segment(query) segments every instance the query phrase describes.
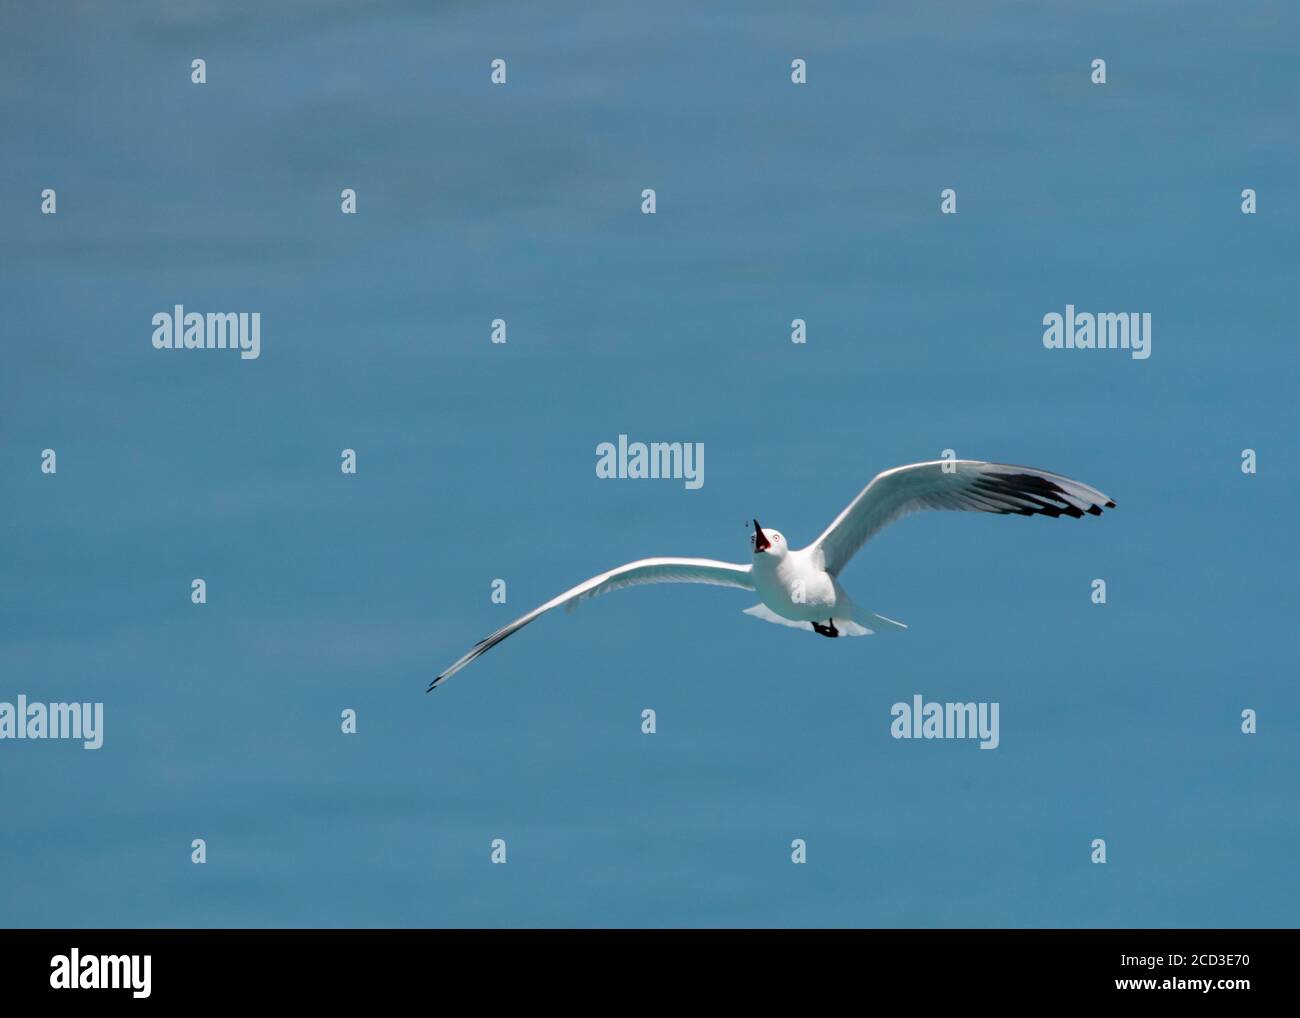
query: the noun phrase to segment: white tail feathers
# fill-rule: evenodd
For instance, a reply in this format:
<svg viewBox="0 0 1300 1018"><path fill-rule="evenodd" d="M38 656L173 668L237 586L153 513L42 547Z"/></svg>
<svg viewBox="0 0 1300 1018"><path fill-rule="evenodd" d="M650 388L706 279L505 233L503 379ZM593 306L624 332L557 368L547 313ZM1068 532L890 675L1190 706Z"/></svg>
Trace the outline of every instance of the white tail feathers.
<svg viewBox="0 0 1300 1018"><path fill-rule="evenodd" d="M855 608L853 613L855 621L877 631L888 631L896 629L908 629L907 625L879 614Z"/></svg>
<svg viewBox="0 0 1300 1018"><path fill-rule="evenodd" d="M852 617L835 617L832 621L841 636L862 636L890 630L907 628L903 623L854 607ZM814 628L812 622L791 620L779 615L763 604L760 603L744 610L744 613L768 622L812 632Z"/></svg>

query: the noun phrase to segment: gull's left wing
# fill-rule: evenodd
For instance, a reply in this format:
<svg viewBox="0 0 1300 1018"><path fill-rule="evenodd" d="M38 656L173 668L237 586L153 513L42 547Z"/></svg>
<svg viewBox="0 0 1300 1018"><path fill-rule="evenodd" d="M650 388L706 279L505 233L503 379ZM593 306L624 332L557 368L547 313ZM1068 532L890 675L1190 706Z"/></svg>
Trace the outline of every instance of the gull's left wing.
<svg viewBox="0 0 1300 1018"><path fill-rule="evenodd" d="M879 473L810 547L821 552L824 570L836 576L861 546L886 525L910 513L923 510L961 510L1005 514L1060 516L1100 515L1104 508L1115 508L1114 500L1086 484L1035 468L968 460L939 460L899 467Z"/></svg>
<svg viewBox="0 0 1300 1018"><path fill-rule="evenodd" d="M640 560L626 564L587 580L545 603L486 637L430 683L428 690L434 689L485 652L545 613L562 605L572 610L581 600L630 586L660 583L699 583L753 590L751 567L708 559L659 557Z"/></svg>

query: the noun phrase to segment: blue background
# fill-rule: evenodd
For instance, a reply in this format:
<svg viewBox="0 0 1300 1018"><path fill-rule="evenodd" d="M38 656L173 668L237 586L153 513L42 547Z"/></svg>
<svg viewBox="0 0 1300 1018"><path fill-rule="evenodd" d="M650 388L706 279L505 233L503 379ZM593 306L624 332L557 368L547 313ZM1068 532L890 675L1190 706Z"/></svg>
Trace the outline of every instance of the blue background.
<svg viewBox="0 0 1300 1018"><path fill-rule="evenodd" d="M3 368L0 372L0 699L103 700L106 745L0 742L0 919L7 925L1295 925L1298 919L1296 548L1297 11L1293 3L891 4L191 4L6 8L0 37ZM896 637L828 641L743 617L752 595L706 587L636 588L542 620L427 697L424 685L482 635L588 575L648 554L746 559L750 516L804 544L878 471L943 451L1060 471L1103 489L1120 508L1083 522L926 513L884 531L842 577L860 604L912 625ZM262 311L262 359L152 349L150 316L178 302L194 311ZM1000 701L1002 746L892 740L890 706L919 692L929 699ZM1065 307L1153 313L1153 356L1043 349L1041 318ZM624 432L634 440L704 442L705 485L595 478L595 446ZM358 190L359 215L339 214L341 188ZM43 187L58 189L58 215L38 213ZM494 837L508 839L509 865L488 863ZM1239 732L1241 709L1259 711L1259 735ZM958 190L958 215L938 214L944 187ZM1242 188L1258 189L1259 214L1240 214ZM209 604L190 604L191 578L207 579ZM358 450L358 475L339 473L342 448ZM1092 578L1108 580L1109 604L1090 604ZM356 708L360 733L340 735L339 714ZM790 84L792 58L808 60L808 85ZM1105 87L1088 81L1093 57L1109 61ZM791 839L807 840L808 865L790 865ZM1244 447L1259 450L1259 475L1241 474ZM508 85L488 81L494 57L508 60ZM639 213L644 187L658 190L658 215ZM509 320L507 345L487 341L496 317ZM58 450L58 475L39 472L43 448ZM192 58L207 59L208 84L190 84ZM807 345L789 342L794 317L808 320ZM488 600L495 577L509 582L506 606ZM1108 841L1107 865L1089 863L1095 837ZM645 707L658 711L658 734L639 731ZM196 837L208 841L207 865L189 862Z"/></svg>

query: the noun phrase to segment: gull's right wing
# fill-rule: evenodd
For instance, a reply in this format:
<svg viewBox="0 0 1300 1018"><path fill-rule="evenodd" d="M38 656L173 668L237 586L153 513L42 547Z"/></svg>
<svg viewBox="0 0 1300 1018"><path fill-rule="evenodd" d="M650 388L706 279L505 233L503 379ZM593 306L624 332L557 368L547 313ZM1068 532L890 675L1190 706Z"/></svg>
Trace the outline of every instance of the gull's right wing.
<svg viewBox="0 0 1300 1018"><path fill-rule="evenodd" d="M751 567L708 559L659 557L644 559L629 563L589 579L552 599L485 638L430 683L428 690L434 689L485 652L545 613L562 605L573 608L582 600L629 586L662 583L701 583L752 590Z"/></svg>

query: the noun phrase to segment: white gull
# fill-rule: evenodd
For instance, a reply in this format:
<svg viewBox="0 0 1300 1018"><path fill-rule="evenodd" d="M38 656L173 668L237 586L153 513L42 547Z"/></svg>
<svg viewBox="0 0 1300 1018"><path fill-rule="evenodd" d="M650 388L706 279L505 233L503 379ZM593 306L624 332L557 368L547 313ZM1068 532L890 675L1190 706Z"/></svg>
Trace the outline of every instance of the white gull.
<svg viewBox="0 0 1300 1018"><path fill-rule="evenodd" d="M863 544L888 524L920 510L958 510L1051 517L1097 515L1116 504L1101 492L1080 482L1034 468L968 460L940 460L898 467L878 474L811 545L792 550L781 533L754 522L751 565L698 558L658 557L630 562L582 582L486 637L430 683L430 691L521 628L560 605L572 610L581 600L626 587L658 583L702 583L756 591L761 602L744 611L758 618L831 637L867 635L907 626L856 606L837 580L840 572Z"/></svg>

